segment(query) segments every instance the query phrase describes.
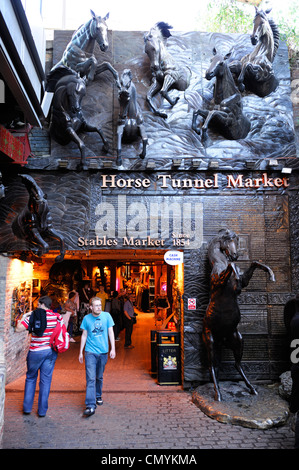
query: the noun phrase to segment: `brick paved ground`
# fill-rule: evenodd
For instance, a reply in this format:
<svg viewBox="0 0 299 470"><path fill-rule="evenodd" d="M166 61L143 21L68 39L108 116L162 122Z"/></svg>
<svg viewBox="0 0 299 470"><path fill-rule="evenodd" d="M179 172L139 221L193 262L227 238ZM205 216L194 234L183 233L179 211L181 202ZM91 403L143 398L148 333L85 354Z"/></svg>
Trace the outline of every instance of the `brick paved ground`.
<svg viewBox="0 0 299 470"><path fill-rule="evenodd" d="M126 393L110 392L104 394L104 404L97 408L95 415L89 418L83 418L82 413L84 406L84 393L77 392L51 393L48 413L45 418L39 418L36 413L36 402L31 415L22 415L22 404L23 392L9 392L6 396L3 449L163 449L233 449L293 449L294 435L288 424L284 426L267 430L258 430L220 423L206 416L191 400L191 394L185 391L167 392L157 392L149 392Z"/></svg>

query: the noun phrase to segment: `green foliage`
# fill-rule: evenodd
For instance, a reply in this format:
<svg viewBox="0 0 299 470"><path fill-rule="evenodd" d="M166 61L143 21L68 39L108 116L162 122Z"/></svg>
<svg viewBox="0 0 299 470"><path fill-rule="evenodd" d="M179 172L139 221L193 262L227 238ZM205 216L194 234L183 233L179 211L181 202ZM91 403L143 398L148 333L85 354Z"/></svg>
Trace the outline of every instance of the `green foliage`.
<svg viewBox="0 0 299 470"><path fill-rule="evenodd" d="M253 7L249 7L234 0L211 0L207 6L206 27L208 31L212 32L233 33L248 33L252 27L253 17Z"/></svg>
<svg viewBox="0 0 299 470"><path fill-rule="evenodd" d="M207 14L204 21L203 29L211 32L234 33L251 33L253 24L254 12L254 6L249 4L242 3L235 0L212 0L208 3L207 10ZM291 59L299 55L299 9L295 2L291 2L285 5L283 10L272 10L271 14L279 29L281 39L287 42Z"/></svg>

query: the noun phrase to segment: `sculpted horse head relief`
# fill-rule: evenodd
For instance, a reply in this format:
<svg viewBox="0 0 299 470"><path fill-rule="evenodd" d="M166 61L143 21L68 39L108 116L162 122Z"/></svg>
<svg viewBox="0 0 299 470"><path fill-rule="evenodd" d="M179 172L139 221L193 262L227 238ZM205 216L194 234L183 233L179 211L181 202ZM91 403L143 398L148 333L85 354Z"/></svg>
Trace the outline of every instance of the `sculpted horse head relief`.
<svg viewBox="0 0 299 470"><path fill-rule="evenodd" d="M91 19L77 29L72 36L64 51L61 59L52 69L50 73L52 76L55 71L61 67L67 67L75 71L80 73L81 76L86 76L89 81L93 81L96 75L104 71L108 70L112 73L118 85L118 73L112 66L110 63L106 62L99 64L94 54L95 45L97 44L102 52L106 52L109 46L108 35L108 27L106 21L109 17L109 13L103 18L96 15L91 9Z"/></svg>
<svg viewBox="0 0 299 470"><path fill-rule="evenodd" d="M242 97L236 85L228 64L222 55L217 52L214 47L213 52L214 56L211 60L210 67L206 70L205 78L210 81L215 78L213 97L209 105L209 109L199 109L193 113L192 129L199 134L201 134L204 144L207 136L207 130L209 126L213 127L223 136L227 139L232 140L244 139L247 135L251 127L250 122L247 117L243 112ZM203 119L199 128L195 122L200 115Z"/></svg>
<svg viewBox="0 0 299 470"><path fill-rule="evenodd" d="M180 66L166 48L167 40L171 35L170 30L173 27L163 22L158 22L144 37L145 47L145 51L150 61L150 66L152 74L152 83L146 98L150 107L156 115L167 119L167 114L158 110L153 100L154 96L160 93L163 98L167 100L172 107L178 102L179 96L172 99L168 92L172 89L183 91L187 89L190 83L191 71L188 67Z"/></svg>
<svg viewBox="0 0 299 470"><path fill-rule="evenodd" d="M251 42L255 47L251 52L242 57L238 64L238 61L230 65L231 69L237 76L237 80L240 91L246 89L262 97L266 96L276 89L278 81L275 77L272 65L279 45L279 31L277 26L273 20L268 17L271 9L264 11L255 7L255 15L253 23L253 30L251 36Z"/></svg>

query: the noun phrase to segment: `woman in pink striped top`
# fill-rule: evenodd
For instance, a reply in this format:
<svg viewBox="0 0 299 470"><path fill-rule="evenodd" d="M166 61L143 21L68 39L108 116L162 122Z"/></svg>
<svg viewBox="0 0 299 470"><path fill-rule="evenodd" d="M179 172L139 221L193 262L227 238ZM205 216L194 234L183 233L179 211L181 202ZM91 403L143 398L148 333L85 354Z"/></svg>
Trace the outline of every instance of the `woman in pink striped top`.
<svg viewBox="0 0 299 470"><path fill-rule="evenodd" d="M57 323L57 317L62 320L61 315L55 313L51 310L52 300L49 296L42 296L38 302L38 308L44 310L46 322L44 331L39 336L32 331L30 347L27 357L27 369L24 394L23 409L24 414L29 414L32 409L36 387L38 372L40 372L38 407L38 414L41 418L45 416L48 408L48 400L54 368L57 357L57 353L50 347L50 338ZM20 319L16 327L16 332L21 332L29 329L29 322L32 312L28 312Z"/></svg>

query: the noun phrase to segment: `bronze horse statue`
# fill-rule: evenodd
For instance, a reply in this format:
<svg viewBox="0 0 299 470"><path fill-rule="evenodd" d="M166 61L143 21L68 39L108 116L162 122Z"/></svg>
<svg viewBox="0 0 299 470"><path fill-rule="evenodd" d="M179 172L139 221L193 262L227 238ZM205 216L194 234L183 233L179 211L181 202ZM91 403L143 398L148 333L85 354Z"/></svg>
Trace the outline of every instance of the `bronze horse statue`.
<svg viewBox="0 0 299 470"><path fill-rule="evenodd" d="M255 7L254 27L251 37L251 42L255 47L253 51L243 56L240 60L236 60L228 53L226 57L230 62L230 69L237 78L237 83L240 91L248 90L261 97L266 96L276 89L278 85L278 81L275 76L272 65L279 45L279 31L277 26L274 21L267 16L271 9L264 11Z"/></svg>
<svg viewBox="0 0 299 470"><path fill-rule="evenodd" d="M212 268L211 277L211 296L203 322L203 341L207 350L210 374L214 384L215 401L221 401L222 399L218 381L218 370L221 359L221 352L223 345L229 348L233 351L235 362L235 367L243 379L251 394L257 394L255 389L246 377L242 367L241 362L243 351L243 341L242 336L237 328L240 321L241 315L237 300L237 298L243 288L247 286L255 270L260 269L270 274L270 280L275 281L274 273L269 267L256 261L251 263L250 266L242 275L234 263L238 258L237 246L238 242L238 236L230 230L226 229L222 229L215 238L212 239L208 247L208 257Z"/></svg>
<svg viewBox="0 0 299 470"><path fill-rule="evenodd" d="M122 74L120 80L120 85L121 87L118 94L120 109L117 130L117 165L122 165L121 154L121 148L122 138L126 141L134 141L139 136L141 136L143 146L141 154L139 155L141 159L144 159L146 154L146 148L148 141L143 122L143 118L140 106L138 105L136 88L132 80L132 74L129 69L125 69Z"/></svg>
<svg viewBox="0 0 299 470"><path fill-rule="evenodd" d="M74 33L64 52L61 59L52 69L49 75L55 75L56 71L61 67L67 67L75 71L80 73L81 76L86 76L88 81L93 81L95 76L107 70L111 72L118 85L119 83L118 73L109 62L98 63L94 53L95 44L98 44L102 52L104 52L109 48L108 37L108 29L106 21L109 17L109 13L103 18L97 15L90 9L92 17L89 21L78 28Z"/></svg>
<svg viewBox="0 0 299 470"><path fill-rule="evenodd" d="M181 91L185 91L188 87L190 83L191 71L188 67L182 67L178 65L172 56L167 50L166 45L167 40L171 35L170 30L173 27L163 22L158 22L144 37L145 47L145 51L150 61L152 77L152 83L148 92L146 99L150 107L156 115L167 119L167 114L158 110L153 101L153 97L160 92L161 96L173 107L179 99L179 97L172 99L169 95L169 90L174 89Z"/></svg>
<svg viewBox="0 0 299 470"><path fill-rule="evenodd" d="M108 152L108 144L100 128L90 124L86 121L82 113L81 102L86 93L86 78L81 78L79 74L66 69L66 75L57 81L54 91L54 95L52 103L51 117L49 129L52 138L61 145L66 145L72 141L76 143L81 153L81 160L78 168L87 169L86 153L87 149L83 141L78 134L80 132L97 132L102 139L104 152Z"/></svg>
<svg viewBox="0 0 299 470"><path fill-rule="evenodd" d="M65 254L65 245L63 237L52 227L52 219L48 204L47 197L32 177L28 175L20 175L24 184L28 190L29 196L28 204L15 219L12 223L12 231L20 240L26 240L29 244L30 250L34 255L39 257L48 252L49 250L49 245L46 240L51 239L59 241L60 245L60 254L56 257L55 262L62 262Z"/></svg>
<svg viewBox="0 0 299 470"><path fill-rule="evenodd" d="M199 109L193 113L192 127L198 134L202 133L202 138L205 142L207 130L209 126L216 128L226 139L233 140L242 139L246 137L251 127L250 122L247 117L243 114L243 108L241 95L235 84L234 79L229 68L228 64L221 55L219 55L214 47L213 52L214 56L210 66L206 72L205 76L207 80L216 79L214 86L213 97L210 103L210 110L206 109ZM196 127L197 116L201 116L204 120L201 128Z"/></svg>

